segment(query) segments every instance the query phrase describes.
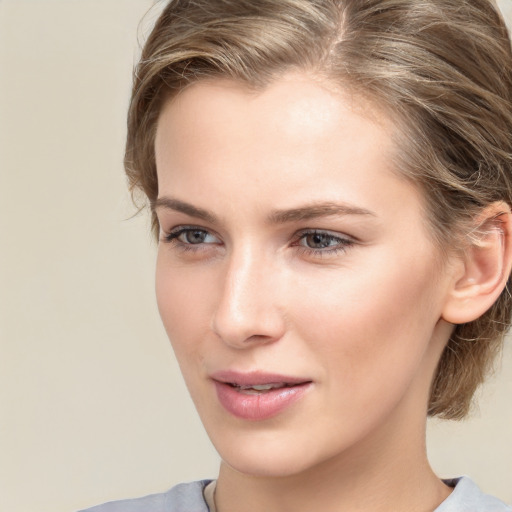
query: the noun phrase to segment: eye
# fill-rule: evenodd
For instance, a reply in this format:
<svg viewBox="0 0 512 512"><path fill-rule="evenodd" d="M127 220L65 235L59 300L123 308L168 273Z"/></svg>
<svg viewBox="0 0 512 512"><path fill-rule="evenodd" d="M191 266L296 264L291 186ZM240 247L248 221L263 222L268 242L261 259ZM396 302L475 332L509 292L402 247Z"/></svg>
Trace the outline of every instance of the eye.
<svg viewBox="0 0 512 512"><path fill-rule="evenodd" d="M315 249L325 249L325 248L339 245L340 239L326 233L316 232L314 233L306 234L301 238L302 244L300 245Z"/></svg>
<svg viewBox="0 0 512 512"><path fill-rule="evenodd" d="M192 244L211 243L210 238L213 238L207 231L195 229L188 229L181 232L177 237L181 242L186 243Z"/></svg>
<svg viewBox="0 0 512 512"><path fill-rule="evenodd" d="M316 230L310 230L305 232L299 233L297 240L293 245L300 247L304 251L311 253L315 255L335 254L341 251L345 251L347 248L355 243L351 238L346 237L328 231Z"/></svg>
<svg viewBox="0 0 512 512"><path fill-rule="evenodd" d="M174 229L168 234L164 236L163 241L166 242L173 242L183 246L187 246L217 244L221 243L220 239L207 230L198 227L190 226L181 226Z"/></svg>

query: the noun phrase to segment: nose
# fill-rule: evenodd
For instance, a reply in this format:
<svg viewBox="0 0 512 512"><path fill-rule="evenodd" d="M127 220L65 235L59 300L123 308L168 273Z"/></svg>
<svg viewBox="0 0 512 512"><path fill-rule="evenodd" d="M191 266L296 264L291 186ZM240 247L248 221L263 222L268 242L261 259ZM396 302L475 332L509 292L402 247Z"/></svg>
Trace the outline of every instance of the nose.
<svg viewBox="0 0 512 512"><path fill-rule="evenodd" d="M212 329L225 343L234 348L240 349L252 347L256 344L263 344L278 341L285 333L285 318L277 302L278 276L272 264L266 264L262 256L249 249L237 254L233 253L226 265L226 269L221 278L220 295L213 317Z"/></svg>

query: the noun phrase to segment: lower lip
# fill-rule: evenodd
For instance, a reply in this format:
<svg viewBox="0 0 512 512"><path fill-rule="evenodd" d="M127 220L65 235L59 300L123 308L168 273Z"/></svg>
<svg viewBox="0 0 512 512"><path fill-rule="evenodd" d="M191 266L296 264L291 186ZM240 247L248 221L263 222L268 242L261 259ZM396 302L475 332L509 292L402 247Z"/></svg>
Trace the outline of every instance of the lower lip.
<svg viewBox="0 0 512 512"><path fill-rule="evenodd" d="M230 413L239 418L246 420L256 421L268 419L274 417L299 400L304 395L311 385L310 382L293 386L275 389L256 394L246 394L242 393L234 387L225 383L214 381L218 398L222 406Z"/></svg>

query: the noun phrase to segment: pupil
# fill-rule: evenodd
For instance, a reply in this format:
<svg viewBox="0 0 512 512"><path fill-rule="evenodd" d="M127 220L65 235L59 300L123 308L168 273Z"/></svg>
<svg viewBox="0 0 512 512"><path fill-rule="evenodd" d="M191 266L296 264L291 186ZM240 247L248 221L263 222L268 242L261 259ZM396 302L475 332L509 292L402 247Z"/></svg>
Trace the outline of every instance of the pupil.
<svg viewBox="0 0 512 512"><path fill-rule="evenodd" d="M328 246L329 244L329 238L327 235L321 234L314 234L310 235L309 245L315 248L323 248Z"/></svg>
<svg viewBox="0 0 512 512"><path fill-rule="evenodd" d="M203 231L197 230L195 231L191 231L187 233L187 242L194 244L198 244L203 242L207 234Z"/></svg>

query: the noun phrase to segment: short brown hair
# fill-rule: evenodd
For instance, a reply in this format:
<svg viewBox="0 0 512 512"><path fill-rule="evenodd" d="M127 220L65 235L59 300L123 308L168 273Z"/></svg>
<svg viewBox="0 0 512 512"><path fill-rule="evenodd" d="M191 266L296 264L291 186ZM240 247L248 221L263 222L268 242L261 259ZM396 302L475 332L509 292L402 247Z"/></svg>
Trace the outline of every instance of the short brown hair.
<svg viewBox="0 0 512 512"><path fill-rule="evenodd" d="M503 20L490 0L172 0L163 12L144 46L140 61L135 70L132 99L129 112L125 167L132 191L142 190L151 203L157 198L158 188L154 150L156 126L163 101L187 86L204 78L221 77L239 81L260 89L287 70L307 70L373 100L385 109L400 128L397 169L423 191L432 233L439 247L450 247L454 242L454 232L491 202L502 200L512 206L512 58L510 40ZM477 320L456 327L441 357L432 385L428 413L446 418L463 418L467 413L475 390L484 379L501 348L512 312L512 301L506 289L491 309ZM158 231L158 220L153 214L153 228Z"/></svg>

